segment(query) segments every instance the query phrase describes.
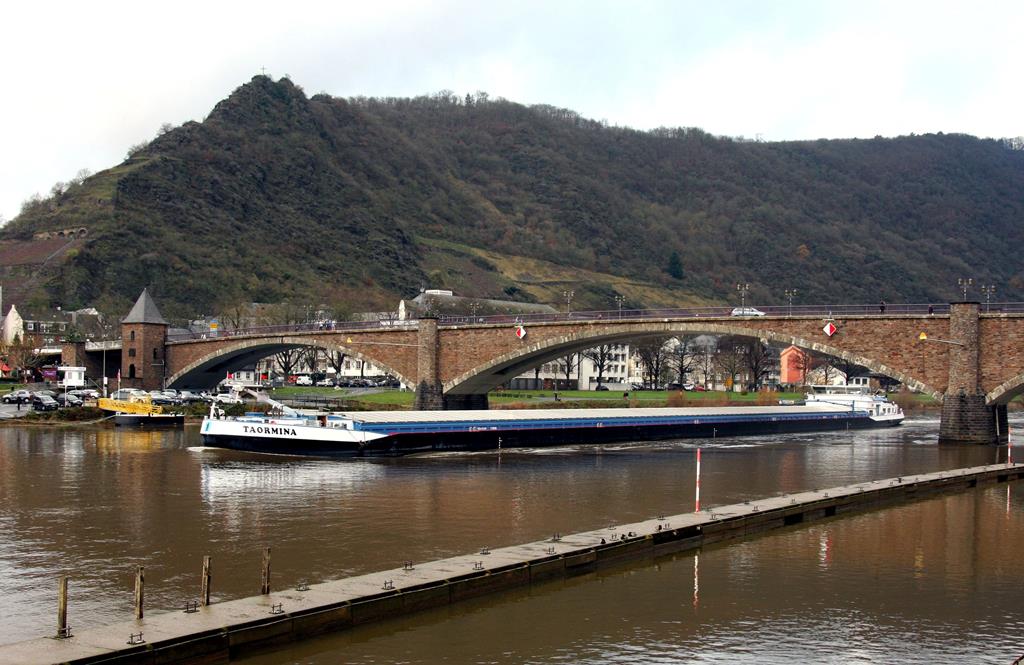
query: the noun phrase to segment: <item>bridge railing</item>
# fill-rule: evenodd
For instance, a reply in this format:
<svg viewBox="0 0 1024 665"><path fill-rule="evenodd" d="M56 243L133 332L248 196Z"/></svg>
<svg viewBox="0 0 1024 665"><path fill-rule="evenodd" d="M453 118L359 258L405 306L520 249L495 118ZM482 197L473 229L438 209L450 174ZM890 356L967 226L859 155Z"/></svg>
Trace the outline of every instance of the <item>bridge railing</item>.
<svg viewBox="0 0 1024 665"><path fill-rule="evenodd" d="M762 315L773 317L807 317L838 318L846 316L945 315L949 313L949 303L882 303L871 305L745 305L746 315L737 306L598 310L525 314L483 315L442 315L437 318L440 325L524 324L533 323L662 319L709 318L757 318ZM252 327L212 332L178 333L167 336L170 342L206 339L217 339L241 336L269 336L299 333L417 327L417 320L352 321L323 323L319 322ZM982 303L981 313L1024 313L1024 303Z"/></svg>

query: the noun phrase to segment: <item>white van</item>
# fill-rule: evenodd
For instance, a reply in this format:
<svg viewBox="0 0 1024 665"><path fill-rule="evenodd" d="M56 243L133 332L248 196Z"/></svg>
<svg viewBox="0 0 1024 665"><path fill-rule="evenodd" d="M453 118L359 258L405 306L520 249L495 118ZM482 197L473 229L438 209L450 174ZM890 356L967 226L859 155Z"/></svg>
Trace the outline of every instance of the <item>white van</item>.
<svg viewBox="0 0 1024 665"><path fill-rule="evenodd" d="M305 375L301 375L296 377L295 385L310 386L314 385L311 376Z"/></svg>

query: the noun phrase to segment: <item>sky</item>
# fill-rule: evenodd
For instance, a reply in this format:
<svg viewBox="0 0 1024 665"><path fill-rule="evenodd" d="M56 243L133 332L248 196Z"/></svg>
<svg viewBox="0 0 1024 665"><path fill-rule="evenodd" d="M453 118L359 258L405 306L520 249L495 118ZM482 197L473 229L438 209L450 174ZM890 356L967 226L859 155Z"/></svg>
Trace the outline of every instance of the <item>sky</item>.
<svg viewBox="0 0 1024 665"><path fill-rule="evenodd" d="M1018 69L1024 61L1024 1L927 2L891 0L632 1L626 2L432 0L355 2L177 0L173 3L56 0L5 4L0 41L4 93L0 98L0 217L9 221L32 194L46 195L56 182L70 180L83 167L96 172L120 163L131 145L154 138L162 124L202 120L218 101L262 71L276 79L286 75L310 95L323 92L335 96L411 96L449 89L460 95L480 91L517 102L568 107L587 117L641 129L668 126L699 127L713 134L775 140L892 136L943 131L998 138L1024 136L1024 90Z"/></svg>

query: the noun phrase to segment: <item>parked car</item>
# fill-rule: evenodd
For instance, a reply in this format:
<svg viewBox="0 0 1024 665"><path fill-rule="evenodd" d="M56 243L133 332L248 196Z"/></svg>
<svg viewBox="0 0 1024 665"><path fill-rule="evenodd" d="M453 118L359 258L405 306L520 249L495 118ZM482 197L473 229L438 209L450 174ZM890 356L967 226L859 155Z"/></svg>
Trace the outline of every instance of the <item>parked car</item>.
<svg viewBox="0 0 1024 665"><path fill-rule="evenodd" d="M313 379L309 376L297 376L295 380L295 385L309 386L313 386Z"/></svg>
<svg viewBox="0 0 1024 665"><path fill-rule="evenodd" d="M79 397L70 393L60 393L54 398L58 405L62 407L81 407L83 404L83 400Z"/></svg>
<svg viewBox="0 0 1024 665"><path fill-rule="evenodd" d="M11 404L18 403L27 403L31 400L32 394L26 390L19 390L15 391L9 392L1 398L3 403Z"/></svg>
<svg viewBox="0 0 1024 665"><path fill-rule="evenodd" d="M129 400L134 397L141 397L147 395L144 391L137 389L125 388L113 392L110 398L117 400Z"/></svg>
<svg viewBox="0 0 1024 665"><path fill-rule="evenodd" d="M151 403L155 405L168 406L179 404L179 401L177 397L161 391L154 390L149 393Z"/></svg>
<svg viewBox="0 0 1024 665"><path fill-rule="evenodd" d="M683 390L688 391L694 391L695 389L695 384L691 382L687 382L682 385Z"/></svg>
<svg viewBox="0 0 1024 665"><path fill-rule="evenodd" d="M737 307L732 310L731 315L732 316L752 317L765 316L765 313L753 307Z"/></svg>
<svg viewBox="0 0 1024 665"><path fill-rule="evenodd" d="M221 393L213 396L213 401L217 403L224 404L242 404L244 400L230 393Z"/></svg>
<svg viewBox="0 0 1024 665"><path fill-rule="evenodd" d="M78 397L84 401L94 400L100 398L100 393L93 389L77 389L68 392Z"/></svg>
<svg viewBox="0 0 1024 665"><path fill-rule="evenodd" d="M54 398L47 395L34 394L31 402L33 409L40 411L54 411L60 407Z"/></svg>
<svg viewBox="0 0 1024 665"><path fill-rule="evenodd" d="M201 395L192 392L187 390L183 390L179 392L178 397L182 403L188 404L205 401Z"/></svg>
<svg viewBox="0 0 1024 665"><path fill-rule="evenodd" d="M336 384L330 379L326 378L316 382L316 386L327 387L332 387Z"/></svg>

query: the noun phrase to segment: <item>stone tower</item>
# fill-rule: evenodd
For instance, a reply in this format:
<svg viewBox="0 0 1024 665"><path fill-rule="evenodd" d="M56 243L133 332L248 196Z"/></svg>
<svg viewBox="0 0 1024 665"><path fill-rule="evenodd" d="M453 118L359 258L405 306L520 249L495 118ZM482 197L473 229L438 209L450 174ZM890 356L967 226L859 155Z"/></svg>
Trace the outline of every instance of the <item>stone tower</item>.
<svg viewBox="0 0 1024 665"><path fill-rule="evenodd" d="M158 390L162 388L165 376L165 348L168 326L148 292L144 289L129 313L122 321L121 328L122 341L121 386L149 390Z"/></svg>

